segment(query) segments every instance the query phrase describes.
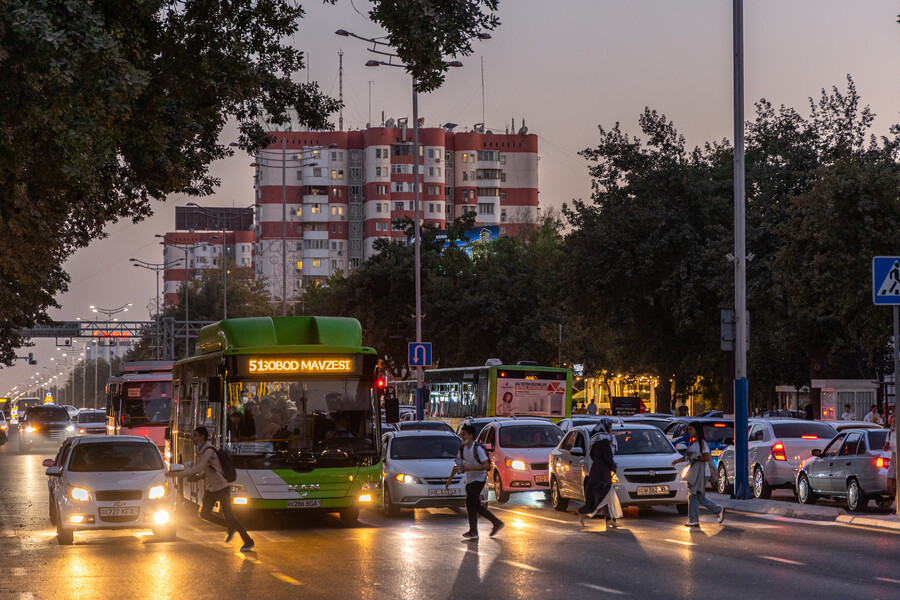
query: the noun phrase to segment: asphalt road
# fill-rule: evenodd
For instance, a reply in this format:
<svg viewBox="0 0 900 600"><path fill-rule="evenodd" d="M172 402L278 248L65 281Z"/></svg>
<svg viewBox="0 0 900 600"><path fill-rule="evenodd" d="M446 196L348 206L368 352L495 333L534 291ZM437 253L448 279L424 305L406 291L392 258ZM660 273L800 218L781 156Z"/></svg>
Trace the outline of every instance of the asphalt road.
<svg viewBox="0 0 900 600"><path fill-rule="evenodd" d="M687 530L673 508L628 512L620 529L606 530L601 519L582 529L574 512L557 513L537 494L519 494L506 505L490 504L507 526L494 538L487 537L488 523L482 520L480 541L465 541L460 536L467 527L464 514L440 509L407 512L393 520L374 512L363 512L359 526L346 529L334 515L306 515L298 518L264 519L249 524L258 547L249 554L239 553L240 539L225 545L223 529L201 521L188 509L179 514L177 542L157 542L149 532L99 532L76 534L75 546L59 547L47 516L47 490L41 460L53 453L18 455L15 441L0 449L0 599L248 598L459 599L602 598L781 598L894 600L900 597L900 535L833 523L813 523L782 518L729 514L724 525L717 524L711 512L702 514L700 529Z"/></svg>

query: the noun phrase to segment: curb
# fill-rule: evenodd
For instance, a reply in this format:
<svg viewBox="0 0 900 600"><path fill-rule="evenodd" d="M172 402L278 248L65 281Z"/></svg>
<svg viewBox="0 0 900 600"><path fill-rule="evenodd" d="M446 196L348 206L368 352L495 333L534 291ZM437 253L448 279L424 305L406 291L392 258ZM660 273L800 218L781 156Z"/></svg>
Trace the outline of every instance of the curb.
<svg viewBox="0 0 900 600"><path fill-rule="evenodd" d="M900 530L900 518L895 516L891 517L876 517L851 515L839 515L836 520L838 522L875 528L895 530Z"/></svg>

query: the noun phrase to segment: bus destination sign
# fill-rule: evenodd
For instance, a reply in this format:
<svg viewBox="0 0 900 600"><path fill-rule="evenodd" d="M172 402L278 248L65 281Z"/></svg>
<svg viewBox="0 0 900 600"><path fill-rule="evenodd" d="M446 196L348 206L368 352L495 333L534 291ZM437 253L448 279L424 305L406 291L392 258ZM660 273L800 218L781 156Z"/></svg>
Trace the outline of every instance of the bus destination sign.
<svg viewBox="0 0 900 600"><path fill-rule="evenodd" d="M249 375L256 375L279 374L283 375L296 374L309 374L320 373L325 374L350 373L354 372L354 362L352 358L346 357L329 357L325 358L307 357L301 358L279 357L250 357L245 358L244 368L240 370Z"/></svg>

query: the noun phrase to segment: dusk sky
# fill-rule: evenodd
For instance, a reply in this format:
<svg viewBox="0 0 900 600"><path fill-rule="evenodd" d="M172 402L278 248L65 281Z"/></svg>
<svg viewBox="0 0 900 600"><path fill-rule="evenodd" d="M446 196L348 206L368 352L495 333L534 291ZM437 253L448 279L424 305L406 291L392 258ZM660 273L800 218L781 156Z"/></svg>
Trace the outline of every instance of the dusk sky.
<svg viewBox="0 0 900 600"><path fill-rule="evenodd" d="M476 43L474 55L460 58L465 68L451 70L442 89L419 97L419 110L427 128L454 121L461 132L484 120L487 128L502 134L514 122L538 136L540 204L545 209L591 195L586 163L576 152L597 143L597 124L609 128L619 121L626 132L637 133L637 117L646 105L665 114L686 137L690 146L732 137L732 3L728 0L501 0L499 14L501 24L491 40ZM900 26L897 22L900 5L896 0L759 0L745 4L745 66L746 114L752 118L754 102L764 97L777 106L785 103L806 115L809 96L818 97L822 88L844 87L850 73L863 100L877 114L873 133L882 134L900 120ZM161 263L162 249L152 235L174 229L175 207L194 201L205 206L248 206L253 203L251 158L241 154L212 165L211 171L223 180L216 196L198 199L176 196L154 206L155 216L139 224L123 221L106 226L108 236L79 251L65 264L72 279L68 292L57 299L62 307L49 313L56 319L94 318L88 305L115 307L131 302L130 319L147 319L155 288L154 273L132 267L129 257ZM308 54L308 71L297 72L296 79L317 81L325 93L338 96L338 50L343 50L344 129L363 129L369 120L369 91L371 83L371 124L378 126L384 118L411 117L410 78L400 69L365 67L367 44L333 34L340 27L369 38L383 34L364 17L369 5L363 0L339 0L337 6L306 2L307 15L292 43ZM3 393L51 363L49 357L58 355L52 340L37 340L34 348L23 348L18 355L34 352L39 365L0 369L0 389ZM223 132L223 143L235 140L234 127ZM484 68L484 108L482 102L482 57Z"/></svg>

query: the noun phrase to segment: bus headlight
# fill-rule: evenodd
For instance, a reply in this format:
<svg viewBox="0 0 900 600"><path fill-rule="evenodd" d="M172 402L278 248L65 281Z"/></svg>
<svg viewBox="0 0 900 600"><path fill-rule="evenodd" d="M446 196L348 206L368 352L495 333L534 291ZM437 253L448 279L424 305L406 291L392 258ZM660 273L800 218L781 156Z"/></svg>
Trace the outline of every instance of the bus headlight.
<svg viewBox="0 0 900 600"><path fill-rule="evenodd" d="M69 486L67 491L69 495L73 500L80 501L88 501L90 497L88 490L82 488Z"/></svg>
<svg viewBox="0 0 900 600"><path fill-rule="evenodd" d="M237 496L232 498L232 500L233 504L240 505L244 505L248 504L248 499L245 497Z"/></svg>
<svg viewBox="0 0 900 600"><path fill-rule="evenodd" d="M151 488L150 489L148 494L148 498L152 500L161 498L165 496L166 490L166 485L158 485Z"/></svg>
<svg viewBox="0 0 900 600"><path fill-rule="evenodd" d="M372 496L369 494L363 494L359 496L358 500L361 502L369 502L372 500Z"/></svg>

